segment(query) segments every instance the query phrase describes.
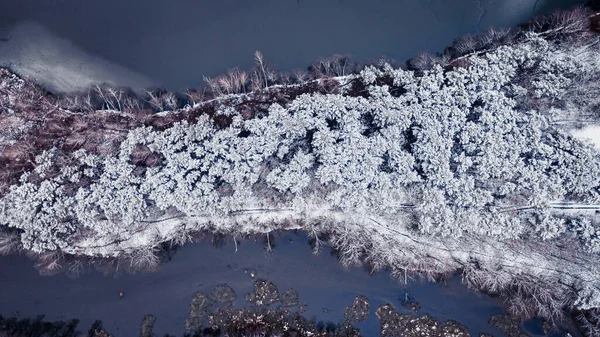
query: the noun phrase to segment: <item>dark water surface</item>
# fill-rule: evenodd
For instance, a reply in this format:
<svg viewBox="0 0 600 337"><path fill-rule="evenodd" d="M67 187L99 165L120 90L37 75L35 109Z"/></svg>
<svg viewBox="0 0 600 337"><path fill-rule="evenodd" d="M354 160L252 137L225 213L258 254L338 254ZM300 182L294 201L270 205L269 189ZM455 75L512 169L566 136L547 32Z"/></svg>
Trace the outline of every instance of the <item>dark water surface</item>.
<svg viewBox="0 0 600 337"><path fill-rule="evenodd" d="M499 332L487 324L490 315L503 311L498 300L467 290L457 278L441 285L415 280L405 286L391 279L385 271L374 276L360 268L344 269L328 249L317 256L312 254L306 237L290 233L275 240L276 249L267 254L262 243L246 242L239 245L237 254L232 241L217 249L209 243L190 244L182 248L157 272L146 272L109 278L95 271L76 278L69 278L63 275L40 276L26 257L14 256L0 258L0 314L7 315L18 313L20 317L33 317L42 313L49 320L81 319L80 327L86 330L95 319L102 320L106 329L117 337L138 336L140 323L144 314L154 314L157 318L154 334L161 336L168 332L180 334L184 331L185 318L189 315L190 300L197 291L211 292L217 284L228 283L237 293L236 307L248 306L243 295L252 291L255 279L261 278L273 282L281 293L291 287L298 291L300 304L306 304L308 309L305 313L306 317L316 316L317 320L337 322L343 320L345 307L350 305L356 295L365 295L371 300L371 310L367 321L357 325L366 336L377 336L380 325L373 311L382 304L391 303L401 313L411 313L401 304L407 294L421 305L419 315L429 313L441 320L454 319L465 325L474 336L484 331L501 337ZM119 299L119 291L125 292L125 298ZM254 280L250 275L249 270L255 273Z"/></svg>
<svg viewBox="0 0 600 337"><path fill-rule="evenodd" d="M99 63L106 73L123 72L106 65L103 61L130 69L155 84L176 90L201 84L203 75L213 76L233 67L250 68L254 50L261 50L268 62L281 70L304 69L315 59L336 53L351 54L356 60L367 61L383 55L403 62L420 51L439 52L459 36L484 30L490 27L510 26L524 22L535 13L545 13L554 8L565 8L586 0L373 0L180 0L176 1L154 0L132 1L110 0L1 0L0 5L0 27L5 35L14 35L16 41L0 42L0 65L35 63L35 71L46 77L38 64L41 57L55 68L68 62L79 65L78 70L95 69ZM11 34L11 27L24 22L40 25L56 36L71 43L74 49L82 48L90 57L64 50L71 48L59 42L62 55L47 44L51 38L35 30L19 28ZM141 78L128 81L114 73L113 81L136 86L149 84ZM98 76L99 71L93 70L88 76Z"/></svg>

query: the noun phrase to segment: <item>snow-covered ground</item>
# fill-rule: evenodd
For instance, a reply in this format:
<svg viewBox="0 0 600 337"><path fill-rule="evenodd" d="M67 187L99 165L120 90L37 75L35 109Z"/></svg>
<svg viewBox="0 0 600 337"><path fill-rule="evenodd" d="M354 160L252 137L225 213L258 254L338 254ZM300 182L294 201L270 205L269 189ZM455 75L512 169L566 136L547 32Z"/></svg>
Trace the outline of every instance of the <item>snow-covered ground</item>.
<svg viewBox="0 0 600 337"><path fill-rule="evenodd" d="M596 148L600 150L600 125L590 125L580 129L572 132L573 136L584 141L591 142L594 146Z"/></svg>

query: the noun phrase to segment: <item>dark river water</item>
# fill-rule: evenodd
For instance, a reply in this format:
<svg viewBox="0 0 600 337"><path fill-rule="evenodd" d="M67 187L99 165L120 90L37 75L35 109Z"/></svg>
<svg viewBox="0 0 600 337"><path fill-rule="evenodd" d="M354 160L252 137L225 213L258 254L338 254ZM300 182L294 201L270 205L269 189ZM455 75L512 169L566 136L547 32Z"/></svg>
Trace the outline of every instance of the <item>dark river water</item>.
<svg viewBox="0 0 600 337"><path fill-rule="evenodd" d="M247 306L243 295L252 291L255 280L260 278L273 282L281 293L291 287L299 292L299 303L307 306L306 317L316 316L317 320L338 322L344 319L344 307L351 305L355 295L366 295L371 302L371 310L367 320L357 325L366 336L377 336L380 325L373 311L380 305L390 303L401 313L412 313L403 303L407 296L422 305L417 314L429 313L443 321L453 319L465 325L475 337L484 331L501 337L500 332L488 325L487 321L491 315L503 311L500 301L466 289L457 277L442 285L409 279L408 285L395 281L384 271L373 276L360 267L344 269L327 248L319 256L312 255L306 236L289 233L274 240L275 250L266 253L263 243L250 241L239 244L237 253L232 242L227 242L219 249L207 242L190 244L182 248L158 272L140 272L133 275L105 276L96 270L73 279L63 275L40 277L27 258L20 256L2 257L0 263L0 315L17 314L21 317L31 317L44 313L47 320L65 320L76 317L81 319L81 329L87 329L96 318L102 320L106 329L117 336L135 336L139 334L139 325L144 314L154 314L157 318L154 334L161 336L168 332L182 335L185 319L189 314L190 299L198 291L211 292L216 285L226 283L234 289L237 295L235 306L240 307ZM126 295L121 300L118 295L121 291Z"/></svg>
<svg viewBox="0 0 600 337"><path fill-rule="evenodd" d="M96 80L108 80L121 84L135 86L157 85L176 90L201 84L204 76L215 76L237 66L246 69L252 66L254 50L262 51L268 63L281 70L303 69L316 59L336 53L349 54L359 61L367 61L384 55L402 62L421 51L438 52L459 36L485 30L490 27L511 26L525 21L535 14L545 13L555 8L566 8L586 0L263 0L180 0L176 1L154 0L133 1L113 0L1 0L0 5L0 37L9 41L0 42L0 65L10 65L24 73L42 78L61 72L67 77L85 76ZM46 81L48 86L66 89L88 83L80 79L72 84L61 78Z"/></svg>

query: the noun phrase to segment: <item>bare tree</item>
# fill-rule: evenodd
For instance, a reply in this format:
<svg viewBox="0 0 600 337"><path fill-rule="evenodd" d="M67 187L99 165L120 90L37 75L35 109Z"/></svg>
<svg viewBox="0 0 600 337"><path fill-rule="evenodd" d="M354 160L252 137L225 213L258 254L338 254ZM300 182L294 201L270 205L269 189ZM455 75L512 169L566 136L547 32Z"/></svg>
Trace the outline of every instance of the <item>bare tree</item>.
<svg viewBox="0 0 600 337"><path fill-rule="evenodd" d="M419 70L427 70L432 68L435 63L434 60L434 56L430 54L422 52L408 61L409 66L414 69Z"/></svg>
<svg viewBox="0 0 600 337"><path fill-rule="evenodd" d="M254 69L251 74L250 77L250 84L251 90L258 90L262 88L263 83L261 79L261 77L260 70L256 69Z"/></svg>
<svg viewBox="0 0 600 337"><path fill-rule="evenodd" d="M499 43L506 37L510 35L512 29L506 28L494 28L492 27L486 32L476 37L478 38L480 46L487 48L491 47Z"/></svg>
<svg viewBox="0 0 600 337"><path fill-rule="evenodd" d="M170 92L165 92L160 90L154 92L149 90L145 92L148 95L147 102L158 111L173 110L177 109L178 105L178 101L177 97L174 93Z"/></svg>
<svg viewBox="0 0 600 337"><path fill-rule="evenodd" d="M213 86L217 85L220 92L228 94L240 93L245 92L245 87L248 80L248 75L247 73L236 68L230 70L225 74L220 76L213 80L216 83L208 83Z"/></svg>
<svg viewBox="0 0 600 337"><path fill-rule="evenodd" d="M156 270L160 263L160 259L157 255L156 249L153 247L143 247L135 250L129 253L127 257L128 261L128 268L134 271L143 270Z"/></svg>
<svg viewBox="0 0 600 337"><path fill-rule="evenodd" d="M215 97L221 96L223 93L220 85L218 79L214 79L209 77L204 76L203 78L206 83Z"/></svg>
<svg viewBox="0 0 600 337"><path fill-rule="evenodd" d="M13 253L17 251L21 248L20 236L16 232L10 231L0 231L0 255L7 255Z"/></svg>
<svg viewBox="0 0 600 337"><path fill-rule="evenodd" d="M354 64L350 61L350 57L346 55L335 54L327 58L323 58L312 64L309 69L315 78L327 77L336 76L344 76L351 72Z"/></svg>
<svg viewBox="0 0 600 337"><path fill-rule="evenodd" d="M336 76L343 76L347 75L348 72L351 71L351 64L350 57L347 55L344 55L336 54L332 56L332 68L335 75Z"/></svg>
<svg viewBox="0 0 600 337"><path fill-rule="evenodd" d="M304 71L299 69L295 69L293 72L293 75L297 83L301 84L305 83L308 77L308 74Z"/></svg>
<svg viewBox="0 0 600 337"><path fill-rule="evenodd" d="M226 94L230 94L235 91L234 90L234 86L233 79L227 76L228 75L223 75L221 76L220 76L216 79L221 91Z"/></svg>
<svg viewBox="0 0 600 337"><path fill-rule="evenodd" d="M275 69L267 68L267 82L272 84L277 82L278 78L278 73Z"/></svg>
<svg viewBox="0 0 600 337"><path fill-rule="evenodd" d="M62 108L69 111L89 111L93 110L91 105L86 105L86 101L85 96L88 94L70 94L68 95L64 95L57 97L58 105Z"/></svg>
<svg viewBox="0 0 600 337"><path fill-rule="evenodd" d="M188 98L192 105L194 105L204 101L206 98L206 93L204 89L200 90L201 89L196 89L192 90L187 90L185 94Z"/></svg>
<svg viewBox="0 0 600 337"><path fill-rule="evenodd" d="M80 104L80 108L82 111L89 112L96 110L96 106L94 103L94 97L92 89L90 88L91 89L87 90L85 94L81 95L78 104Z"/></svg>
<svg viewBox="0 0 600 337"><path fill-rule="evenodd" d="M110 110L123 111L122 103L124 96L123 90L119 90L109 87L101 87L100 85L96 84L94 88L97 94L103 102L103 106L107 109Z"/></svg>
<svg viewBox="0 0 600 337"><path fill-rule="evenodd" d="M268 80L267 67L264 61L264 57L262 53L261 52L257 50L254 54L256 67L259 69L261 76L262 74L262 79L264 83L264 88L268 88Z"/></svg>
<svg viewBox="0 0 600 337"><path fill-rule="evenodd" d="M248 74L244 71L242 71L236 68L235 68L228 71L227 76L229 78L232 85L232 88L235 93L241 93L246 91L245 88L246 84L248 81Z"/></svg>
<svg viewBox="0 0 600 337"><path fill-rule="evenodd" d="M35 266L39 270L40 274L45 275L54 275L59 272L62 267L63 258L63 254L59 251L48 251L37 256L38 260Z"/></svg>
<svg viewBox="0 0 600 337"><path fill-rule="evenodd" d="M138 111L143 109L143 106L139 99L136 97L127 96L123 101L123 111L125 112L134 113Z"/></svg>
<svg viewBox="0 0 600 337"><path fill-rule="evenodd" d="M189 242L193 242L193 239L189 232L189 230L187 229L185 224L184 224L180 226L180 227L176 232L175 230L175 234L170 242L170 247L181 246Z"/></svg>
<svg viewBox="0 0 600 337"><path fill-rule="evenodd" d="M477 42L475 38L471 35L469 35L456 39L454 43L453 42L453 47L459 55L462 55L474 52L477 50Z"/></svg>
<svg viewBox="0 0 600 337"><path fill-rule="evenodd" d="M547 35L554 35L563 37L570 36L579 39L584 39L591 34L591 26L590 17L592 13L589 9L582 7L578 7L571 10L557 11L548 16L534 18L530 23L530 28L535 31Z"/></svg>
<svg viewBox="0 0 600 337"><path fill-rule="evenodd" d="M292 75L288 72L286 72L279 75L279 80L282 84L287 85L291 84L292 82Z"/></svg>

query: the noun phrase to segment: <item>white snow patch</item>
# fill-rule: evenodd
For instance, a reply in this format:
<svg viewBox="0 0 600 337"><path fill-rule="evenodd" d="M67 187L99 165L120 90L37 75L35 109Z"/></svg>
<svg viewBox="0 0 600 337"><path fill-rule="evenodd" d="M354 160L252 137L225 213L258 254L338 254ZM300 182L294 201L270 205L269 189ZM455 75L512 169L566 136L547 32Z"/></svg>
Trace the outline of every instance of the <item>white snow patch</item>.
<svg viewBox="0 0 600 337"><path fill-rule="evenodd" d="M572 131L572 134L574 137L584 141L591 141L595 148L600 149L600 125L590 125L581 129Z"/></svg>

